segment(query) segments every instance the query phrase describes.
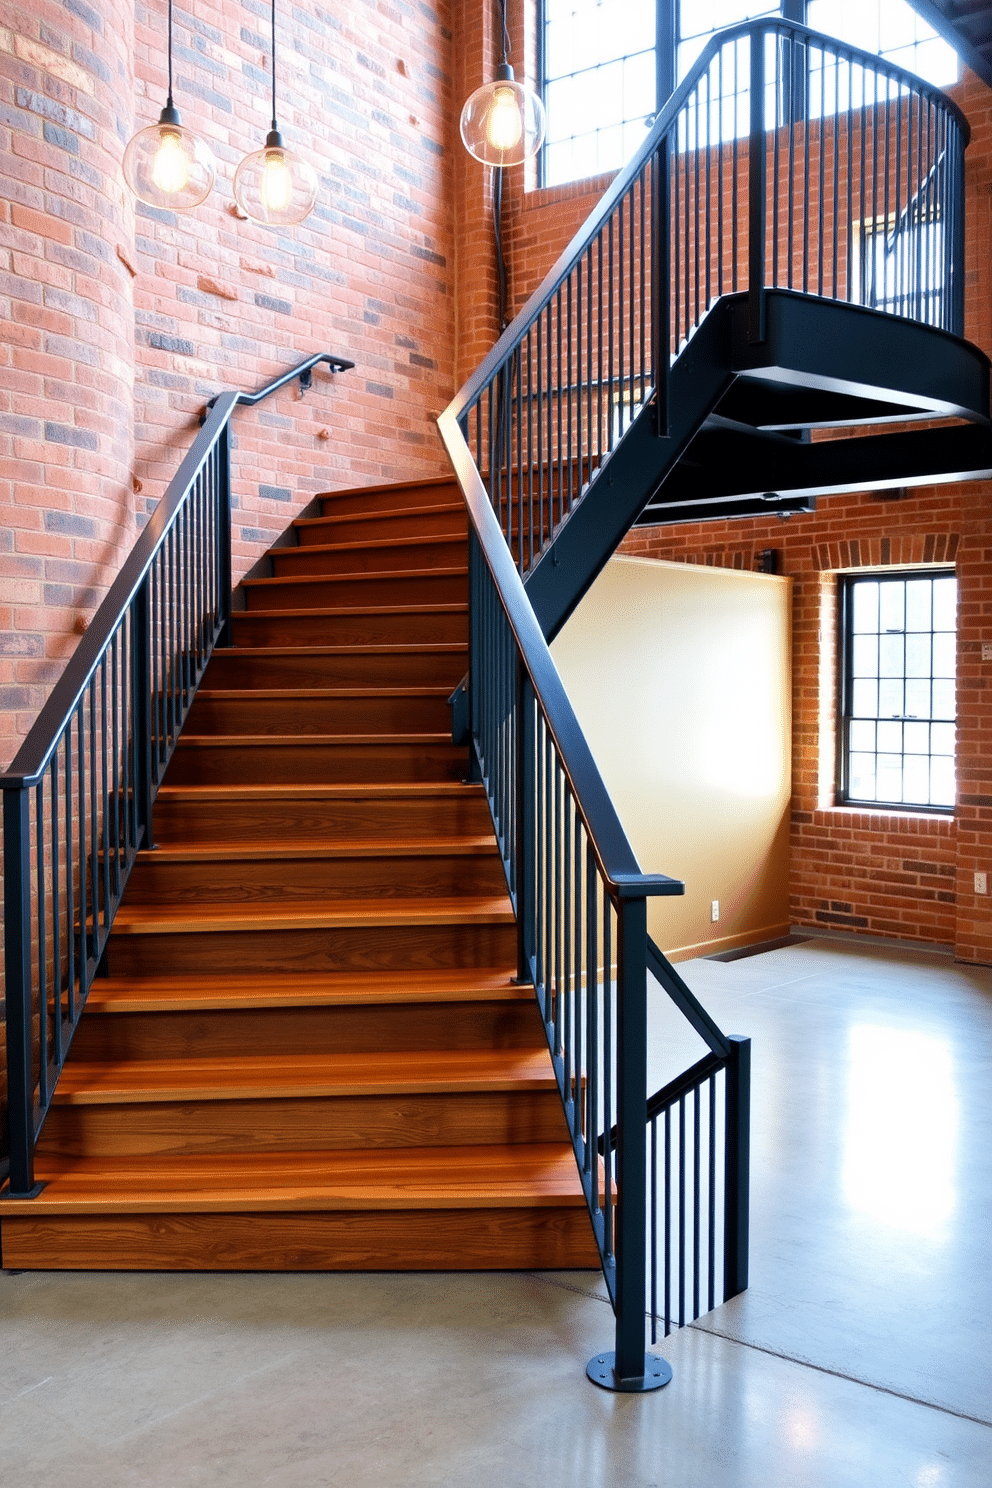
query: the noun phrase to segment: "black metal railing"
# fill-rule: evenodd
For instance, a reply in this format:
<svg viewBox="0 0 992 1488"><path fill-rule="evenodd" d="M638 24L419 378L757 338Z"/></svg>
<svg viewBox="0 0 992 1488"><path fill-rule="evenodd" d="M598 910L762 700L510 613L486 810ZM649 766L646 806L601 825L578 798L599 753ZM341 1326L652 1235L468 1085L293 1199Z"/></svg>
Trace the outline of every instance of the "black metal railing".
<svg viewBox="0 0 992 1488"><path fill-rule="evenodd" d="M619 1388L647 1388L644 1315L668 1332L747 1286L750 1045L722 1034L647 936L647 898L681 890L672 879L641 874L562 688L523 585L634 423L649 417L658 436L668 434L670 369L717 300L746 292L748 338L765 339L765 292L771 288L876 308L960 334L963 321L963 159L968 123L945 95L895 66L789 21L774 18L717 33L659 117L645 143L439 422L470 516L470 670L464 703L472 761L487 791L518 920L518 976L536 991L616 1320L616 1353L589 1364L591 1377ZM646 1007L649 971L709 1049L708 1055L647 1100Z"/></svg>
<svg viewBox="0 0 992 1488"><path fill-rule="evenodd" d="M764 339L765 291L776 288L874 308L961 334L963 329L963 152L969 136L967 120L942 92L887 61L778 17L717 32L661 113L645 142L451 406L522 574L529 574L632 424L643 414L665 435L670 366L720 296L747 293L750 338Z"/></svg>
<svg viewBox="0 0 992 1488"><path fill-rule="evenodd" d="M9 1195L24 1198L34 1194L34 1146L99 963L138 848L152 845L152 805L213 647L228 640L231 606L230 421L238 404L255 404L297 376L306 386L319 362L341 371L354 363L322 352L252 394L225 392L213 400L197 437L98 610L8 771L0 776L3 794L5 995L8 1087Z"/></svg>

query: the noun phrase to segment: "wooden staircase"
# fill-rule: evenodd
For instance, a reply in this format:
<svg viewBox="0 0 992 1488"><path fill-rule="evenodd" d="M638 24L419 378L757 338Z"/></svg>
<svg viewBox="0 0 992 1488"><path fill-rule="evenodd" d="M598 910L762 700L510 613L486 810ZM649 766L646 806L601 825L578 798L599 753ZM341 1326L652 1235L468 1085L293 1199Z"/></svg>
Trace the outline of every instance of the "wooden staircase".
<svg viewBox="0 0 992 1488"><path fill-rule="evenodd" d="M320 517L295 522L296 546L272 549L273 575L243 584L247 608L233 617L234 648L212 658L155 805L155 849L140 853L37 1149L40 1197L2 1205L3 1265L16 1268L307 1270L597 1267L597 1255L532 990L514 986L515 924L482 788L464 783L465 753L451 744L447 697L467 668L466 516L455 486L438 481L325 495Z"/></svg>

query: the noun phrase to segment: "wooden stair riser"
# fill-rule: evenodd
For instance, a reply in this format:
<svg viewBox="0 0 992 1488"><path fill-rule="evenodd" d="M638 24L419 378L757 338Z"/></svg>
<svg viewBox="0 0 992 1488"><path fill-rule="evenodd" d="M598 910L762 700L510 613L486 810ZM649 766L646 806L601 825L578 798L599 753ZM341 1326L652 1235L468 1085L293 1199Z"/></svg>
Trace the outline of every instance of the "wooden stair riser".
<svg viewBox="0 0 992 1488"><path fill-rule="evenodd" d="M349 855L290 857L267 856L263 845L249 857L168 856L153 851L140 853L128 887L128 904L199 905L224 903L263 907L294 902L368 900L387 901L392 898L450 898L466 895L494 896L505 892L506 880L495 846L470 852Z"/></svg>
<svg viewBox="0 0 992 1488"><path fill-rule="evenodd" d="M112 975L173 975L265 971L279 972L460 969L513 963L516 955L516 930L513 924L471 923L465 924L362 925L314 929L273 930L125 935L113 931L107 948L107 964Z"/></svg>
<svg viewBox="0 0 992 1488"><path fill-rule="evenodd" d="M377 514L384 509L395 510L407 508L413 510L428 506L451 506L460 503L464 505L460 489L452 478L443 477L426 481L393 484L388 487L364 487L334 492L319 493L316 499L322 516Z"/></svg>
<svg viewBox="0 0 992 1488"><path fill-rule="evenodd" d="M429 606L447 604L465 604L467 600L467 574L461 567L449 572L440 569L434 573L375 573L340 577L288 578L268 578L246 581L243 590L248 611L281 610L301 611L394 605Z"/></svg>
<svg viewBox="0 0 992 1488"><path fill-rule="evenodd" d="M260 787L259 799L248 799L241 793L225 799L205 791L199 799L195 790L166 789L160 792L155 805L154 823L155 841L161 845L173 844L244 843L253 845L268 840L292 840L302 844L381 835L411 837L431 832L438 836L485 835L493 830L487 803L477 787L435 793L426 785L422 797L359 794L338 798L308 796L303 790L293 795L265 795Z"/></svg>
<svg viewBox="0 0 992 1488"><path fill-rule="evenodd" d="M270 736L450 733L451 713L444 689L367 692L282 693L205 691L201 688L192 706L186 726L192 735Z"/></svg>
<svg viewBox="0 0 992 1488"><path fill-rule="evenodd" d="M465 567L467 560L467 542L463 535L427 538L400 538L391 543L382 540L373 547L365 543L350 544L334 536L324 544L310 543L303 546L278 549L270 554L273 576L288 578L319 575L401 574L408 571L421 572L432 567L456 569Z"/></svg>
<svg viewBox="0 0 992 1488"><path fill-rule="evenodd" d="M584 1208L543 1206L533 1208L324 1213L167 1214L7 1220L3 1228L3 1264L12 1269L187 1271L380 1271L597 1269L598 1257Z"/></svg>
<svg viewBox="0 0 992 1488"><path fill-rule="evenodd" d="M558 1091L496 1090L485 1091L255 1099L196 1100L52 1106L39 1143L38 1152L75 1156L180 1155L186 1153L288 1152L552 1142L563 1140L564 1117Z"/></svg>
<svg viewBox="0 0 992 1488"><path fill-rule="evenodd" d="M250 741L180 737L165 777L170 785L306 784L345 783L393 783L459 781L467 774L467 751L438 738L429 741L383 740L368 744L323 738L310 742L295 740Z"/></svg>
<svg viewBox="0 0 992 1488"><path fill-rule="evenodd" d="M467 644L468 622L466 604L439 607L430 606L363 608L337 613L329 611L268 613L262 610L235 612L232 618L232 635L237 646L314 646L432 644Z"/></svg>
<svg viewBox="0 0 992 1488"><path fill-rule="evenodd" d="M73 1044L74 1058L87 1061L221 1057L252 1058L264 1049L269 1056L284 1056L449 1049L542 1048L543 1031L533 1002L467 1002L357 1005L229 1010L90 1014L82 1019Z"/></svg>
<svg viewBox="0 0 992 1488"><path fill-rule="evenodd" d="M315 648L268 648L264 650L236 648L215 651L202 682L202 690L375 687L408 688L441 687L449 694L469 668L466 647L456 646L447 651L436 647L419 649L408 647L374 649L322 650Z"/></svg>
<svg viewBox="0 0 992 1488"><path fill-rule="evenodd" d="M422 507L363 515L345 515L298 519L292 524L300 547L363 542L372 547L395 539L414 538L459 537L467 542L468 520L464 502L448 506Z"/></svg>

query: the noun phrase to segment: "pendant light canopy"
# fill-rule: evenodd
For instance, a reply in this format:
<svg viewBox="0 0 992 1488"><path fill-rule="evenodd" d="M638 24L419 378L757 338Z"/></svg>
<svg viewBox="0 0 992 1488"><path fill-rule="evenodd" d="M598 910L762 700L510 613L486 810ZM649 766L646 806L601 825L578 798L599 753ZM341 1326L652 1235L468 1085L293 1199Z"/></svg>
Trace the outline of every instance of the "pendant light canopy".
<svg viewBox="0 0 992 1488"><path fill-rule="evenodd" d="M263 148L245 157L236 170L233 188L238 207L250 219L262 225L276 227L299 223L309 215L315 204L319 186L317 174L308 162L285 146L276 118L276 93L275 0L271 2L272 43L272 121Z"/></svg>
<svg viewBox="0 0 992 1488"><path fill-rule="evenodd" d="M123 173L129 187L138 199L154 207L186 212L205 201L214 183L217 168L208 146L183 124L172 97L172 0L168 2L168 90L167 101L156 124L145 127L133 136L126 147L123 159Z"/></svg>
<svg viewBox="0 0 992 1488"><path fill-rule="evenodd" d="M537 94L516 80L508 60L509 42L506 14L506 0L499 0L502 29L502 53L494 81L483 85L472 93L463 107L460 120L461 138L468 152L482 163L501 168L519 164L536 154L543 142L546 130L545 108Z"/></svg>

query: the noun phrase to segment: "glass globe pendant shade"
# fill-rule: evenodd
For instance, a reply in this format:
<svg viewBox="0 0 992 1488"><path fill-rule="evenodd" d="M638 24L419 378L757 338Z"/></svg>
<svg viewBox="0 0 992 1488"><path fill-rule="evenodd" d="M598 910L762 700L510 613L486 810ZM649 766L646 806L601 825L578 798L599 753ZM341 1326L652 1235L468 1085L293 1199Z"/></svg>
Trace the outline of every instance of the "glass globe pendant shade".
<svg viewBox="0 0 992 1488"><path fill-rule="evenodd" d="M267 134L265 146L242 160L235 174L233 188L235 199L241 211L250 219L264 226L296 225L309 215L315 205L319 184L316 172L307 161L286 147L278 130L274 129Z"/></svg>
<svg viewBox="0 0 992 1488"><path fill-rule="evenodd" d="M514 166L533 156L542 145L546 129L546 117L543 104L535 93L515 80L512 68L507 62L498 66L496 79L474 91L463 106L460 121L461 138L468 152L482 163L498 167Z"/></svg>
<svg viewBox="0 0 992 1488"><path fill-rule="evenodd" d="M213 187L216 171L215 159L206 144L182 124L178 110L169 103L162 111L159 121L135 134L126 147L123 159L123 171L127 184L138 199L153 207L177 211L189 211L204 201Z"/></svg>

